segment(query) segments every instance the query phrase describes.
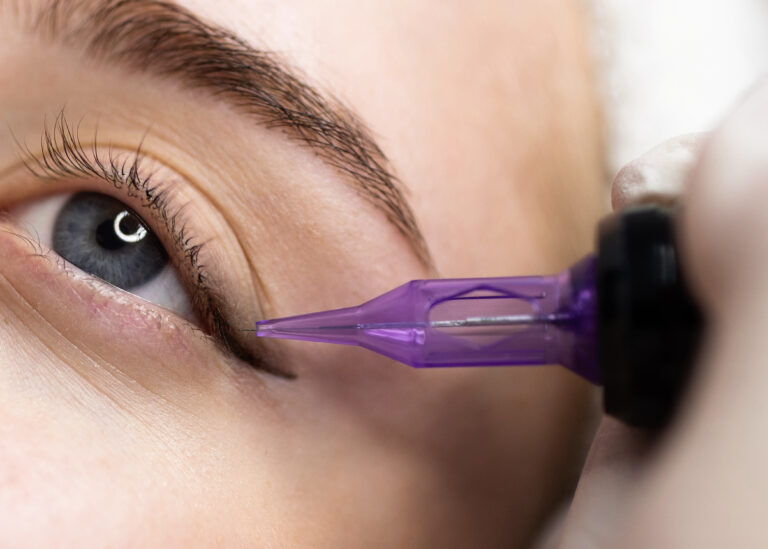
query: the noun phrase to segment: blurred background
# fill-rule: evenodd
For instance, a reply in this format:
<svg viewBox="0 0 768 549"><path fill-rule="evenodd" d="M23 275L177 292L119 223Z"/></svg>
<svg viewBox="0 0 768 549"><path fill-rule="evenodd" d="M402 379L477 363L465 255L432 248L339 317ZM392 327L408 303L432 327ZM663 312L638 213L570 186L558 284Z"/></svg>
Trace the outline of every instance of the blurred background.
<svg viewBox="0 0 768 549"><path fill-rule="evenodd" d="M622 0L588 0L587 5L593 20L593 47L600 65L601 91L604 95L608 177L612 177L621 166L669 137L711 129L743 93L768 71L768 0L645 0L641 2Z"/></svg>

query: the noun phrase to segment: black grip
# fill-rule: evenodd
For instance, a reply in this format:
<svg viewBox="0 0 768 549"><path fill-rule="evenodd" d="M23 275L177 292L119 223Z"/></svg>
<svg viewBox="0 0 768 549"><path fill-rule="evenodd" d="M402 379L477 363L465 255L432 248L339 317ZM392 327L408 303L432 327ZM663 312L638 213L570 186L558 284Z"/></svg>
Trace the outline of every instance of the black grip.
<svg viewBox="0 0 768 549"><path fill-rule="evenodd" d="M598 300L598 356L604 387L604 407L606 412L633 426L652 428L662 428L671 418L689 377L703 329L702 315L691 295L681 270L675 231L673 210L655 206L645 206L629 209L609 216L599 224L596 279Z"/></svg>

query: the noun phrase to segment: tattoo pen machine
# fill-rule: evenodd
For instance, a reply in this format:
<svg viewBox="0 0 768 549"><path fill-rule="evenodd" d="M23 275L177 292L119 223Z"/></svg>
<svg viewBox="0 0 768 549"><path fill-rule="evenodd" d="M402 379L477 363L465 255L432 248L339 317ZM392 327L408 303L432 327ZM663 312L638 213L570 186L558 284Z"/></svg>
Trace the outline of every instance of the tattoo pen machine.
<svg viewBox="0 0 768 549"><path fill-rule="evenodd" d="M416 368L560 364L592 383L604 386L604 411L632 425L653 428L662 427L671 416L689 374L703 326L702 317L689 292L681 271L671 209L643 207L613 214L598 224L597 250L559 274L550 276L417 280L412 281L358 306L258 322L257 336L361 346Z"/></svg>

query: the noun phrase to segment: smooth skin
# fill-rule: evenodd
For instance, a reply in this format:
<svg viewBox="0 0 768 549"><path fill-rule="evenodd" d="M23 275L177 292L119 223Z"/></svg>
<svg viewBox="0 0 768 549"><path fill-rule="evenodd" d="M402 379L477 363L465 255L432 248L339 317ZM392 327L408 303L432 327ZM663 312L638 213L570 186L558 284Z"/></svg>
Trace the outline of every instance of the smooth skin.
<svg viewBox="0 0 768 549"><path fill-rule="evenodd" d="M229 357L180 316L98 282L38 246L11 219L2 220L0 240L0 547L524 547L574 488L594 423L596 395L586 382L559 368L416 371L359 349L281 343L275 349L293 381L256 371ZM354 305L413 278L557 273L591 249L593 228L605 209L599 125L584 19L578 1L531 2L181 1L195 14L238 33L254 46L277 51L315 84L348 103L372 131L402 181L433 256L435 269L429 271L383 215L355 192L346 177L280 131L268 129L210 97L143 74L93 62L70 47L50 44L25 30L18 15L41 2L0 0L0 121L0 184L0 207L14 211L52 193L91 190L110 194L143 213L138 204L101 182L77 178L41 183L22 167L15 140L35 146L45 125L63 111L87 145L112 145L119 156L141 147L156 181L173 181L172 199L204 247L200 254L239 325L249 328L256 319ZM162 226L147 212L145 221L167 243Z"/></svg>

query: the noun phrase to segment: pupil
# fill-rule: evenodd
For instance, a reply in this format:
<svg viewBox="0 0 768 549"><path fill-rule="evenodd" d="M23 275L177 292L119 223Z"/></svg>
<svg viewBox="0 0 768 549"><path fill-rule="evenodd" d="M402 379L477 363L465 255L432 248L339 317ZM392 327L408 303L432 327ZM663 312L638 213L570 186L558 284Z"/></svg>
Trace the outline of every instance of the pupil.
<svg viewBox="0 0 768 549"><path fill-rule="evenodd" d="M120 230L126 235L134 235L139 229L140 225L138 221L135 216L131 215L125 215L121 220L119 224Z"/></svg>
<svg viewBox="0 0 768 549"><path fill-rule="evenodd" d="M124 246L125 242L115 233L113 219L108 219L99 224L96 230L96 242L102 247L108 250L116 250ZM121 230L123 226L121 222Z"/></svg>

